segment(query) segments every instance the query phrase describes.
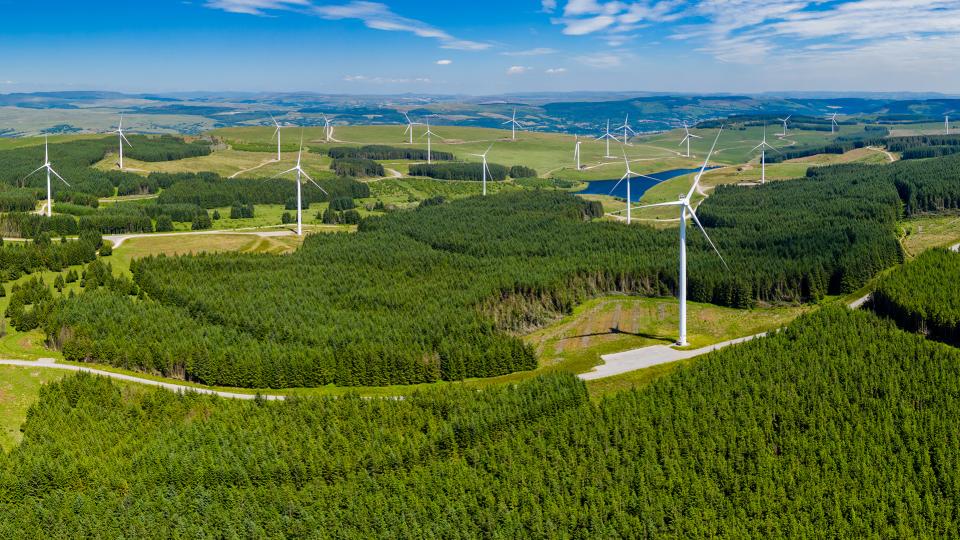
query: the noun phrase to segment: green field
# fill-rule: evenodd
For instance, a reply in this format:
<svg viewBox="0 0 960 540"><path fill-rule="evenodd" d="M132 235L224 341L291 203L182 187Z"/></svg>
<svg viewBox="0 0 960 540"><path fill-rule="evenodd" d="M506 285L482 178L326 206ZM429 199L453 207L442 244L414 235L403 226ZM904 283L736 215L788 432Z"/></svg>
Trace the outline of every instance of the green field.
<svg viewBox="0 0 960 540"><path fill-rule="evenodd" d="M58 380L67 374L63 371L38 368L26 368L7 366L0 366L0 451L10 451L22 438L20 427L26 417L27 410L36 400L41 385L51 381Z"/></svg>

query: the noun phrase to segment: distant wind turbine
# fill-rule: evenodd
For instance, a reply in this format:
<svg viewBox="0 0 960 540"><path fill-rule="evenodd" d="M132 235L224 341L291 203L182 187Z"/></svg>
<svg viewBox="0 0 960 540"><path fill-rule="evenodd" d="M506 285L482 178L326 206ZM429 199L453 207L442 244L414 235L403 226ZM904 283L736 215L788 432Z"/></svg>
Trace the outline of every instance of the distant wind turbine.
<svg viewBox="0 0 960 540"><path fill-rule="evenodd" d="M945 115L945 135L949 135L950 133L949 120L949 115Z"/></svg>
<svg viewBox="0 0 960 540"><path fill-rule="evenodd" d="M305 177L326 195L330 195L318 184L302 169L301 164L303 141L303 133L301 133L300 148L298 155L296 166L286 171L277 174L274 178L293 172L297 173L296 183L297 193L297 236L303 236L302 223L302 178Z"/></svg>
<svg viewBox="0 0 960 540"><path fill-rule="evenodd" d="M782 122L783 126L783 132L780 137L786 137L787 133L788 126L788 122L792 116L793 115L789 115L785 118L778 118L779 121Z"/></svg>
<svg viewBox="0 0 960 540"><path fill-rule="evenodd" d="M411 121L407 113L403 113L405 118L407 122L407 126L404 134L409 134L409 144L413 145L413 138L414 134L415 126L423 124Z"/></svg>
<svg viewBox="0 0 960 540"><path fill-rule="evenodd" d="M119 124L117 129L113 133L118 134L119 142L119 167L121 170L125 167L123 165L124 151L124 143L125 143L132 148L132 144L128 141L124 134L122 125L123 121L123 117L121 114Z"/></svg>
<svg viewBox="0 0 960 540"><path fill-rule="evenodd" d="M685 136L679 144L682 145L686 142L687 149L685 157L691 157L690 143L692 139L698 139L703 138L691 133L688 126L686 122L684 122L683 125L685 132Z"/></svg>
<svg viewBox="0 0 960 540"><path fill-rule="evenodd" d="M271 115L271 118L274 123L276 128L274 133L274 137L276 137L277 141L277 162L281 162L281 131L282 127L276 119Z"/></svg>
<svg viewBox="0 0 960 540"><path fill-rule="evenodd" d="M711 246L720 258L725 267L729 268L716 246L706 233L691 204L691 199L696 190L705 171L710 158L715 148L723 127L721 126L714 143L700 171L696 176L692 187L685 196L681 195L678 201L674 202L661 203L642 206L637 209L645 208L675 206L680 208L680 241L679 274L679 338L677 342L677 346L687 346L687 326L686 322L687 274L686 231L686 221L688 214L700 229Z"/></svg>
<svg viewBox="0 0 960 540"><path fill-rule="evenodd" d="M25 180L34 174L46 168L47 203L46 210L47 217L51 217L52 213L52 197L51 174L58 178L69 187L71 187L69 183L59 174L53 169L49 159L48 142L47 136L45 136L45 151L44 164L23 178Z"/></svg>
<svg viewBox="0 0 960 540"><path fill-rule="evenodd" d="M598 141L606 139L606 153L605 158L610 159L614 157L610 155L610 140L618 141L617 137L611 134L610 129L610 121L607 119L606 130L605 134L601 136L596 139Z"/></svg>
<svg viewBox="0 0 960 540"><path fill-rule="evenodd" d="M482 154L469 154L473 156L482 158L482 193L485 197L487 194L487 180L488 172L492 181L493 175L489 171L487 160L487 156L492 148L493 144L491 144L486 151Z"/></svg>
<svg viewBox="0 0 960 540"><path fill-rule="evenodd" d="M516 119L517 110L514 108L512 119L507 121L502 124L505 125L511 125L512 129L512 140L516 142L516 131L518 127L522 127L520 123Z"/></svg>
<svg viewBox="0 0 960 540"><path fill-rule="evenodd" d="M322 116L324 121L325 135L325 141L330 142L333 138L334 131L333 126L330 121L328 117L324 114Z"/></svg>
<svg viewBox="0 0 960 540"><path fill-rule="evenodd" d="M766 140L766 126L764 126L764 133L762 142L758 146L751 150L751 152L755 151L759 149L761 152L761 163L762 169L761 184L765 184L765 151L767 147L775 151L779 152L776 148L768 144Z"/></svg>
<svg viewBox="0 0 960 540"><path fill-rule="evenodd" d="M834 112L831 116L827 117L831 122L831 134L835 133L835 129L839 127L839 125L836 120L838 114Z"/></svg>
<svg viewBox="0 0 960 540"><path fill-rule="evenodd" d="M582 170L581 169L581 147L582 141L579 140L579 135L575 135L575 142L574 157L576 161L576 166L578 171Z"/></svg>
<svg viewBox="0 0 960 540"><path fill-rule="evenodd" d="M626 115L624 123L622 125L615 128L617 130L623 130L623 144L630 147L629 141L630 137L629 134L636 135L636 132L630 127L629 122L629 115Z"/></svg>
<svg viewBox="0 0 960 540"><path fill-rule="evenodd" d="M428 164L432 164L432 136L437 135L431 131L431 127L429 121L429 117L427 117L426 122L426 131L421 137L427 137L427 160Z"/></svg>
<svg viewBox="0 0 960 540"><path fill-rule="evenodd" d="M623 176L613 187L610 192L611 195L622 182L626 179L627 195L626 218L627 225L631 225L631 208L632 204L631 193L631 177L645 178L659 183L661 180L649 176L636 173L631 170L629 161L625 152L625 149L622 148L626 171Z"/></svg>

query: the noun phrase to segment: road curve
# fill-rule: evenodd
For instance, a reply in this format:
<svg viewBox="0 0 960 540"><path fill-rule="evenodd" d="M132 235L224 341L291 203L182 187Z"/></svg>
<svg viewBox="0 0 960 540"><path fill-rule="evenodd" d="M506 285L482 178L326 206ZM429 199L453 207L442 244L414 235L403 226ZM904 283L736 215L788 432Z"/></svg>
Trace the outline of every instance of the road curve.
<svg viewBox="0 0 960 540"><path fill-rule="evenodd" d="M109 235L104 235L103 239L111 242L114 248L120 247L127 240L138 238L148 238L199 235L217 235L228 234L249 235L261 237L272 237L291 236L296 233L292 230L271 230L265 231L254 228L237 228L239 229L217 230L193 231L162 233L125 234Z"/></svg>

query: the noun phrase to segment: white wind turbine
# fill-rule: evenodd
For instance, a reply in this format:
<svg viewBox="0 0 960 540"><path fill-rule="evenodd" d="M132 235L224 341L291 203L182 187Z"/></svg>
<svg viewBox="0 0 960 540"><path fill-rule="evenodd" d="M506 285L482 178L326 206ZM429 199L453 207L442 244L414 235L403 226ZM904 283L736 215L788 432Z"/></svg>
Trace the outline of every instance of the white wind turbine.
<svg viewBox="0 0 960 540"><path fill-rule="evenodd" d="M623 138L622 140L624 145L630 146L629 141L630 137L629 134L638 135L629 125L629 115L626 115L624 123L622 125L615 128L617 130L623 129Z"/></svg>
<svg viewBox="0 0 960 540"><path fill-rule="evenodd" d="M576 161L576 166L578 171L582 170L581 169L581 147L582 141L579 140L579 135L575 135L575 141L574 158Z"/></svg>
<svg viewBox="0 0 960 540"><path fill-rule="evenodd" d="M950 133L949 119L949 115L945 115L945 135L949 135Z"/></svg>
<svg viewBox="0 0 960 540"><path fill-rule="evenodd" d="M328 117L324 114L322 114L324 122L325 134L325 142L329 142L333 139L334 131L333 126L330 121Z"/></svg>
<svg viewBox="0 0 960 540"><path fill-rule="evenodd" d="M482 193L485 197L487 193L487 182L488 172L492 181L493 175L489 171L487 160L487 156L492 148L493 144L491 144L486 151L482 154L469 154L473 156L482 158Z"/></svg>
<svg viewBox="0 0 960 540"><path fill-rule="evenodd" d="M507 121L502 124L505 125L511 125L512 131L512 140L516 142L516 131L518 127L522 127L520 123L516 119L517 110L514 108L512 119Z"/></svg>
<svg viewBox="0 0 960 540"><path fill-rule="evenodd" d="M606 130L605 134L601 136L596 139L597 141L606 140L606 153L605 158L610 159L614 157L610 155L610 140L618 141L617 137L611 134L610 129L610 122L611 121L607 120Z"/></svg>
<svg viewBox="0 0 960 540"><path fill-rule="evenodd" d="M788 122L791 117L792 119L792 115L789 115L785 118L778 118L779 121L782 122L783 126L783 132L780 136L785 138L787 134Z"/></svg>
<svg viewBox="0 0 960 540"><path fill-rule="evenodd" d="M437 135L431 131L431 127L429 121L429 117L427 117L426 122L426 129L425 133L420 138L427 137L427 163L430 164L432 163L432 136Z"/></svg>
<svg viewBox="0 0 960 540"><path fill-rule="evenodd" d="M405 135L409 134L409 144L413 145L413 139L415 126L423 124L416 122L412 122L407 113L403 113L405 118L407 122L407 126L404 132Z"/></svg>
<svg viewBox="0 0 960 540"><path fill-rule="evenodd" d="M698 139L703 138L691 133L688 126L686 122L684 122L683 125L685 132L685 137L680 141L679 145L686 143L687 149L685 157L691 157L690 142L691 144L692 139Z"/></svg>
<svg viewBox="0 0 960 540"><path fill-rule="evenodd" d="M45 151L44 164L26 176L24 180L41 170L46 169L47 200L46 211L47 218L52 216L52 197L51 174L57 177L69 187L71 186L64 178L53 169L49 159L48 143L46 135L45 137Z"/></svg>
<svg viewBox="0 0 960 540"><path fill-rule="evenodd" d="M686 240L686 220L689 215L700 229L713 249L718 255L724 266L728 268L726 263L719 251L707 234L699 220L691 204L691 198L696 191L702 177L724 127L721 127L710 151L690 190L685 196L681 195L677 202L660 203L642 206L637 209L644 208L674 206L680 208L680 246L679 269L679 338L677 342L677 346L687 346L686 302L687 292L687 277L686 273L687 267Z"/></svg>
<svg viewBox="0 0 960 540"><path fill-rule="evenodd" d="M273 136L277 139L277 162L281 162L281 131L282 127L276 119L271 115L271 118L274 123L276 128Z"/></svg>
<svg viewBox="0 0 960 540"><path fill-rule="evenodd" d="M766 126L764 126L764 133L762 142L758 146L751 150L751 152L755 151L759 149L761 152L761 163L762 169L761 184L765 184L765 152L766 148L779 152L776 148L767 143L766 138Z"/></svg>
<svg viewBox="0 0 960 540"><path fill-rule="evenodd" d="M835 133L836 128L840 127L836 120L838 113L833 113L832 115L827 117L831 122L831 134Z"/></svg>
<svg viewBox="0 0 960 540"><path fill-rule="evenodd" d="M124 148L124 143L125 143L132 148L132 144L127 139L124 134L122 124L123 120L123 116L121 114L119 124L117 130L112 132L118 134L119 142L119 167L122 171L123 168Z"/></svg>
<svg viewBox="0 0 960 540"><path fill-rule="evenodd" d="M632 203L631 194L631 177L645 178L659 183L661 180L645 175L636 173L631 170L629 161L627 157L624 149L622 149L626 170L625 174L621 178L613 187L609 193L612 194L620 183L626 180L627 194L626 219L627 226L631 224L631 207Z"/></svg>
<svg viewBox="0 0 960 540"><path fill-rule="evenodd" d="M293 172L297 173L296 185L297 191L297 236L303 236L302 223L302 178L305 177L326 195L330 195L318 184L302 169L301 164L302 152L303 134L301 133L300 149L298 155L297 163L295 167L283 172L277 174L274 178Z"/></svg>

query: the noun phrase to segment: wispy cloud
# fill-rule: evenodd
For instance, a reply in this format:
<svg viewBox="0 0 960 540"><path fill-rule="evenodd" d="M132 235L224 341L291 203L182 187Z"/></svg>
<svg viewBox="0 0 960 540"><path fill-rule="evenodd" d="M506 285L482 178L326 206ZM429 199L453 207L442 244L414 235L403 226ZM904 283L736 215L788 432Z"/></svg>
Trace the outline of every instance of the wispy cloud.
<svg viewBox="0 0 960 540"><path fill-rule="evenodd" d="M502 55L507 56L516 57L539 56L554 54L558 52L556 49L543 47L535 48L526 50L514 51L509 51L501 53Z"/></svg>
<svg viewBox="0 0 960 540"><path fill-rule="evenodd" d="M450 65L454 62L453 61L448 59L442 59L435 62L437 63L435 64L443 66Z"/></svg>
<svg viewBox="0 0 960 540"><path fill-rule="evenodd" d="M347 75L342 79L347 82L353 82L368 83L380 85L393 84L428 84L432 82L432 80L428 78L396 78L375 76L357 75Z"/></svg>
<svg viewBox="0 0 960 540"><path fill-rule="evenodd" d="M508 68L506 72L507 75L521 75L530 71L530 67L516 65Z"/></svg>
<svg viewBox="0 0 960 540"><path fill-rule="evenodd" d="M368 28L386 31L406 32L424 38L434 39L440 42L442 48L474 51L485 50L491 47L489 43L460 39L443 30L422 21L402 16L393 12L389 6L383 3L366 1L353 1L343 4L331 4L317 5L311 0L209 0L206 6L230 12L262 16L269 15L271 11L292 10L314 15L329 20L359 20Z"/></svg>
<svg viewBox="0 0 960 540"><path fill-rule="evenodd" d="M582 55L575 57L575 60L589 67L600 69L608 69L617 68L623 65L624 59L622 54L615 52L602 52Z"/></svg>
<svg viewBox="0 0 960 540"><path fill-rule="evenodd" d="M546 75L547 74L554 75L566 73L568 70L565 68L560 67L562 68L549 68L545 70Z"/></svg>

